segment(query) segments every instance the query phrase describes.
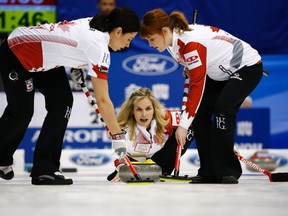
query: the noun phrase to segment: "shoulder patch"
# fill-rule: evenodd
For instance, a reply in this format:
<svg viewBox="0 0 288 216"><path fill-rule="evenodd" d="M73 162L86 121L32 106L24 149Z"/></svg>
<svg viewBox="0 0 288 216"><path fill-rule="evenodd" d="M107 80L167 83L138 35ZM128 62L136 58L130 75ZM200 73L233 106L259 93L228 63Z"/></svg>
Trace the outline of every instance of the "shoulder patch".
<svg viewBox="0 0 288 216"><path fill-rule="evenodd" d="M199 54L197 50L195 50L190 52L189 52L185 54L184 55L185 61L189 70L193 69L202 65L202 64Z"/></svg>
<svg viewBox="0 0 288 216"><path fill-rule="evenodd" d="M98 69L100 73L101 72L108 73L108 68L104 66L100 66Z"/></svg>

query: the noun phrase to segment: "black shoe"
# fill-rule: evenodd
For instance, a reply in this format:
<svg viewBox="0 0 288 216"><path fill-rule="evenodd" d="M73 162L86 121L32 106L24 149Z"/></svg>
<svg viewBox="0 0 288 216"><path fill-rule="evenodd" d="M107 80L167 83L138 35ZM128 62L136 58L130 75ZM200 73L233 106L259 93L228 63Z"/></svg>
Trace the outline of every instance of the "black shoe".
<svg viewBox="0 0 288 216"><path fill-rule="evenodd" d="M50 174L46 175L42 175L37 177L32 177L32 179L31 183L34 185L69 185L73 184L73 180L71 179L66 179L61 172L57 172Z"/></svg>
<svg viewBox="0 0 288 216"><path fill-rule="evenodd" d="M188 183L193 184L207 184L220 183L220 179L215 177L207 177L199 176L195 176L191 178L191 182Z"/></svg>
<svg viewBox="0 0 288 216"><path fill-rule="evenodd" d="M238 179L236 177L232 176L225 176L221 178L211 177L196 176L191 178L191 182L188 183L195 184L238 184Z"/></svg>
<svg viewBox="0 0 288 216"><path fill-rule="evenodd" d="M2 167L0 170L0 177L6 180L11 180L14 176L14 172L11 166L6 166L8 167Z"/></svg>
<svg viewBox="0 0 288 216"><path fill-rule="evenodd" d="M238 179L236 177L232 176L224 176L223 178L222 176L221 183L224 184L238 184Z"/></svg>
<svg viewBox="0 0 288 216"><path fill-rule="evenodd" d="M117 175L118 171L116 169L115 171L111 173L111 174L107 176L107 180L110 181Z"/></svg>

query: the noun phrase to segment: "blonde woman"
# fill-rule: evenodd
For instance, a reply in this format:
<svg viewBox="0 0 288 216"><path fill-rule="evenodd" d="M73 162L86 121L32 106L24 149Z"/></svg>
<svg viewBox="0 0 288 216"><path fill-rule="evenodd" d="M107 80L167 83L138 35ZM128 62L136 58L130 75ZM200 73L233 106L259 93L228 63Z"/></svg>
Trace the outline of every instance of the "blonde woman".
<svg viewBox="0 0 288 216"><path fill-rule="evenodd" d="M147 88L141 88L131 94L131 96L125 101L121 107L120 112L117 118L119 125L126 133L127 151L128 155L132 161L144 161L147 157L151 159L162 168L162 174L171 174L174 168L175 158L177 143L175 137L175 133L174 129L179 125L179 121L180 111L175 111L165 110L162 104L156 99L151 91ZM192 129L186 138L186 143L182 152L182 155L190 145L193 140ZM119 181L118 171L116 170L106 178L110 181ZM119 161L115 159L115 164L116 168L120 166Z"/></svg>

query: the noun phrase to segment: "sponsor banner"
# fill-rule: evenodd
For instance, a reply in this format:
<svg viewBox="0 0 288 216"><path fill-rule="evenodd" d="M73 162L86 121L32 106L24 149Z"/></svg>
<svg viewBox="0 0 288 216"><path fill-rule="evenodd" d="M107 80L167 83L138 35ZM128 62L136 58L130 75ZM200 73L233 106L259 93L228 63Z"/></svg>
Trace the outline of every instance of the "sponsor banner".
<svg viewBox="0 0 288 216"><path fill-rule="evenodd" d="M288 168L288 150L278 149L266 149L262 151L261 150L249 149L240 149L239 152L241 155L247 159L251 160L251 157L255 156L256 151L261 153L257 155L266 159L262 161L260 166L268 170L272 167L274 169L269 171L272 172L287 172ZM185 175L183 174L192 175L197 175L198 170L200 167L199 155L196 149L188 149L185 154L181 157L180 170L180 175ZM254 169L240 161L243 170L243 174L255 174L260 173L258 171ZM256 159L252 162L254 163L258 163Z"/></svg>
<svg viewBox="0 0 288 216"><path fill-rule="evenodd" d="M69 120L68 127L77 127L79 128L84 127L88 127L103 128L100 119L97 118L95 111L88 101L88 100L83 92L73 92L74 100L71 115ZM45 108L45 102L44 97L41 93L36 93L35 96L34 114L31 121L29 125L30 128L40 128L42 125L47 112ZM2 115L7 104L5 94L0 92L0 114Z"/></svg>
<svg viewBox="0 0 288 216"><path fill-rule="evenodd" d="M61 156L61 168L76 168L78 173L79 172L90 172L97 173L102 172L109 174L115 169L114 165L114 161L112 160L113 150L111 149L64 149Z"/></svg>
<svg viewBox="0 0 288 216"><path fill-rule="evenodd" d="M143 53L130 50L121 52L112 52L111 55L112 62L109 71L109 91L113 102L116 107L120 107L125 99L130 96L132 92L141 87L146 87L152 90L155 97L167 107L181 108L184 83L184 78L182 75L183 67L178 64L167 52L160 53L148 53L150 52Z"/></svg>
<svg viewBox="0 0 288 216"><path fill-rule="evenodd" d="M107 173L108 174L113 171L114 167L114 160L113 162L114 151L111 149L92 149L86 148L88 149L63 149L61 157L61 168L76 168L78 172ZM278 172L287 172L288 168L288 150L278 149L267 149L263 150L247 149L240 149L239 151L241 155L247 159L252 160L253 163L259 163L256 158L265 158L259 165L263 168L268 170L273 173ZM180 168L180 175L197 175L197 172L200 167L199 155L196 149L188 149L185 154L181 157ZM25 161L24 160L24 156L26 153L24 149L18 149L14 155L14 159L13 168L15 172L20 173L24 172ZM259 172L251 167L242 162L240 162L243 170L243 174L258 174ZM26 164L32 164L26 162Z"/></svg>
<svg viewBox="0 0 288 216"><path fill-rule="evenodd" d="M65 133L63 144L63 149L92 149L90 148L97 149L111 149L111 140L107 132L104 128L99 129L97 128L68 128ZM34 150L41 128L28 128L24 138L21 143L19 147L25 149L26 153L25 158L26 163L32 163Z"/></svg>
<svg viewBox="0 0 288 216"><path fill-rule="evenodd" d="M113 171L114 167L114 162L112 158L113 150L109 149L81 149L83 150L64 149L62 153L61 160L61 168L76 168L78 173L79 172L104 173L108 175ZM247 159L252 160L253 156L258 152L258 157L262 157L269 158L266 163L262 161L261 165L259 164L263 168L268 170L273 173L282 172L286 172L288 169L288 151L281 149L266 149L265 151L261 151L252 149L240 149L240 154ZM200 167L199 157L196 149L188 149L185 154L181 157L180 168L180 176L187 175L192 176L197 175L197 172ZM258 171L240 161L243 170L243 174L260 174ZM254 161L253 161L253 163L259 163ZM272 163L273 167L270 167Z"/></svg>
<svg viewBox="0 0 288 216"><path fill-rule="evenodd" d="M275 146L270 146L270 112L269 108L251 108L249 109L240 109L238 116L237 115L236 130L235 143L238 148L248 148L257 149L274 148L278 148Z"/></svg>
<svg viewBox="0 0 288 216"><path fill-rule="evenodd" d="M165 55L157 54L140 54L138 55L133 55L124 59L122 63L122 68L127 72L141 76L157 76L166 74L170 73L174 71L178 68L178 63L174 61L171 57Z"/></svg>
<svg viewBox="0 0 288 216"><path fill-rule="evenodd" d="M85 149L89 148L102 149L107 149L111 148L111 141L106 131L91 105L89 103L83 92L73 92L74 96L74 104L66 133L64 138L63 149ZM277 145L270 145L270 130L269 109L259 108L251 109L241 109L237 119L235 143L238 148L247 149L255 149L278 148ZM34 147L38 137L46 114L44 97L38 93L35 96L35 111L29 127L19 147L26 150L25 158L27 162L32 162ZM0 104L6 104L6 99L4 94L0 93ZM0 106L0 114L4 111L5 106ZM116 107L116 113L120 108L120 106ZM191 144L191 148L195 148L195 145ZM168 109L174 109L176 108L170 107Z"/></svg>

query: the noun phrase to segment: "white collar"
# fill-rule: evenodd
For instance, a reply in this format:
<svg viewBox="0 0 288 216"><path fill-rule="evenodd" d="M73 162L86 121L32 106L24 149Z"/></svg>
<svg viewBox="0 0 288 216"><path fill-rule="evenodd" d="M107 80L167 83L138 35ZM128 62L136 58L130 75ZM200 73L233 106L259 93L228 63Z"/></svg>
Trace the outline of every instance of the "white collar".
<svg viewBox="0 0 288 216"><path fill-rule="evenodd" d="M154 118L151 122L150 130L148 132L147 129L148 128L140 126L137 122L137 126L136 127L138 128L139 132L141 132L144 136L146 139L151 141L151 140L154 136L156 133L156 121Z"/></svg>
<svg viewBox="0 0 288 216"><path fill-rule="evenodd" d="M177 59L177 53L179 48L177 44L177 41L179 37L179 35L176 31L174 27L172 34L172 45L170 46L168 46L167 50L171 55L174 59Z"/></svg>

